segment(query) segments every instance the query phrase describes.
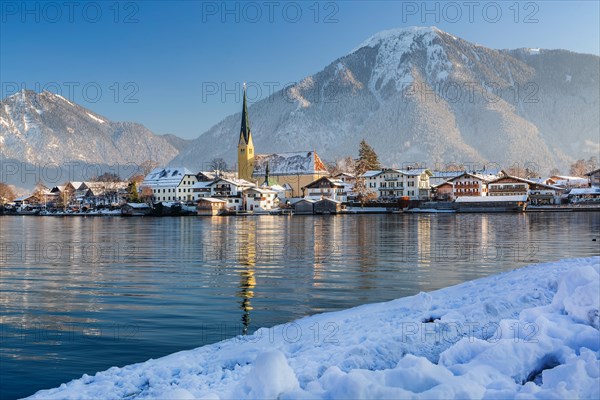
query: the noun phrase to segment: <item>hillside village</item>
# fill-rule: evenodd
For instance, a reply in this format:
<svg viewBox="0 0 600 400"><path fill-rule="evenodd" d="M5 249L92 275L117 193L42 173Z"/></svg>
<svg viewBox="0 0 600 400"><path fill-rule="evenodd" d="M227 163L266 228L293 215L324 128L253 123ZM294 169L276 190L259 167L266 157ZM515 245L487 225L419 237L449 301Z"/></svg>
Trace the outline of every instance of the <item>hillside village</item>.
<svg viewBox="0 0 600 400"><path fill-rule="evenodd" d="M13 199L0 196L1 210L5 213L54 215L236 215L261 214L326 214L372 212L505 212L532 210L600 209L600 169L591 170L583 176L554 175L547 178L523 178L501 169L460 170L456 169L443 171L408 166L402 169L381 167L372 149L363 140L360 150L366 152L356 161L363 166L352 171L330 171L314 150L309 150L268 154L255 154L245 93L244 89L242 117L237 149L237 171L191 171L183 167L157 167L144 176L128 181L114 179L88 182L70 182L51 188L39 185L34 193Z"/></svg>

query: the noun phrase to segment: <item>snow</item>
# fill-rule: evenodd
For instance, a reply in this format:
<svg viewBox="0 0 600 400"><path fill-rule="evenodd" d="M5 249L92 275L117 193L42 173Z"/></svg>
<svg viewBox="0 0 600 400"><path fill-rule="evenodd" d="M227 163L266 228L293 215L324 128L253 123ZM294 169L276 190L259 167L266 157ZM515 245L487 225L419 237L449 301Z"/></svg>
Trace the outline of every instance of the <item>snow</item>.
<svg viewBox="0 0 600 400"><path fill-rule="evenodd" d="M455 200L458 203L471 203L476 202L474 203L485 202L526 202L528 195L501 195L499 196L466 196L460 197Z"/></svg>
<svg viewBox="0 0 600 400"><path fill-rule="evenodd" d="M269 176L300 175L311 175L324 172L327 172L318 155L313 151L300 151L298 152L286 152L271 154L259 154L255 156L253 176L258 177L265 176L267 163L269 167Z"/></svg>
<svg viewBox="0 0 600 400"><path fill-rule="evenodd" d="M414 80L412 74L413 65L411 61L406 61L407 55L424 49L427 53L427 58L425 70L433 80L440 81L447 79L452 66L444 49L439 43L439 36L445 33L434 27L411 27L384 31L376 34L361 44L353 52L364 47L379 47L378 52L369 83L369 89L379 101L384 102L379 92L390 82L394 83L397 91L400 92L407 88Z"/></svg>
<svg viewBox="0 0 600 400"><path fill-rule="evenodd" d="M342 311L315 315L269 329L261 328L251 336L241 336L192 350L179 352L159 359L109 370L72 381L57 388L36 393L33 399L118 398L290 399L301 398L333 399L344 398L449 398L600 398L600 329L598 313L600 306L600 256L534 265L431 292L383 303L366 305Z"/></svg>
<svg viewBox="0 0 600 400"><path fill-rule="evenodd" d="M106 122L105 121L95 116L90 113L87 113L88 116L94 120L102 124Z"/></svg>

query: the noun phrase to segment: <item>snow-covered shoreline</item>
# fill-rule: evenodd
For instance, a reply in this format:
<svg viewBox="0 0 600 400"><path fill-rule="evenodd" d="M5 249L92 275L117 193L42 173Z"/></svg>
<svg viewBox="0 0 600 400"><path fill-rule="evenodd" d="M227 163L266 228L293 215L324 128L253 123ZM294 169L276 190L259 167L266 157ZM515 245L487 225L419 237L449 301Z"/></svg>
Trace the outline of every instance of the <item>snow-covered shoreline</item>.
<svg viewBox="0 0 600 400"><path fill-rule="evenodd" d="M111 398L209 399L269 398L600 398L600 256L534 265L431 292L382 303L365 305L346 310L306 317L288 324L258 330L254 335L239 337L142 363L111 369L64 384L57 388L38 392L30 398L42 399Z"/></svg>

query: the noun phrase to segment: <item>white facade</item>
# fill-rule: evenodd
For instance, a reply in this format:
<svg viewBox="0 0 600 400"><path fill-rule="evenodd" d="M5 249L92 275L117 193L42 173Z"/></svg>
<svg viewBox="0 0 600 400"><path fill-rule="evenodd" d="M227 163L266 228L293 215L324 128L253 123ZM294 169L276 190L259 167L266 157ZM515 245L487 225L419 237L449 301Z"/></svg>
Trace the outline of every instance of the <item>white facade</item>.
<svg viewBox="0 0 600 400"><path fill-rule="evenodd" d="M153 202L178 201L187 201L188 195L192 193L186 191L191 188L197 181L197 177L186 168L156 168L147 175L140 186L140 189L145 186L151 188L153 195ZM183 183L185 179L185 184Z"/></svg>
<svg viewBox="0 0 600 400"><path fill-rule="evenodd" d="M376 194L378 198L391 198L408 197L411 199L428 199L430 187L429 180L430 172L422 169L408 170L403 170L389 169L380 171L368 171L361 176L365 181L366 189Z"/></svg>
<svg viewBox="0 0 600 400"><path fill-rule="evenodd" d="M252 211L271 210L277 207L278 205L277 193L273 190L261 188L250 188L244 191L245 207L246 211Z"/></svg>
<svg viewBox="0 0 600 400"><path fill-rule="evenodd" d="M231 210L240 211L244 211L244 203L243 192L249 189L257 186L255 184L242 179L231 179L219 178L209 184L210 192L210 197L220 198L227 201L226 207Z"/></svg>
<svg viewBox="0 0 600 400"><path fill-rule="evenodd" d="M457 177L450 180L453 184L453 197L455 198L473 196L479 196L479 197L487 195L487 181L481 176L473 174L468 173L464 173Z"/></svg>
<svg viewBox="0 0 600 400"><path fill-rule="evenodd" d="M303 198L316 201L323 199L328 199L343 202L347 202L349 193L353 190L353 184L342 181L343 180L328 178L321 178L314 182L313 182L305 187L305 197Z"/></svg>

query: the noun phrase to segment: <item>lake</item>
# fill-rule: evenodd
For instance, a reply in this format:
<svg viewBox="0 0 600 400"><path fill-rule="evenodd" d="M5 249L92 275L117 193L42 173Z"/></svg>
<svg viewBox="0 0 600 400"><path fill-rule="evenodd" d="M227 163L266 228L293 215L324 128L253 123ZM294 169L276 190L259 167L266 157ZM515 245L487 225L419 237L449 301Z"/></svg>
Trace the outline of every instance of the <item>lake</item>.
<svg viewBox="0 0 600 400"><path fill-rule="evenodd" d="M394 299L440 288L534 263L600 254L600 212L559 212L518 214L410 214L316 216L204 217L159 218L2 216L0 220L0 398L18 398L106 368L139 362L255 331L259 327L277 325L308 315ZM343 330L335 326L322 326L319 332L295 332L301 334L343 335Z"/></svg>

